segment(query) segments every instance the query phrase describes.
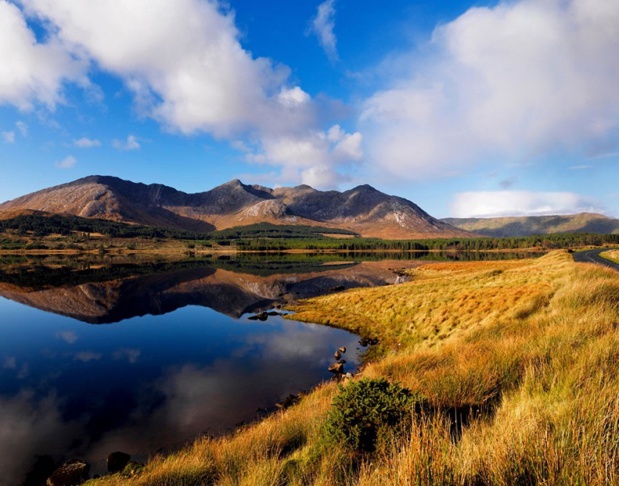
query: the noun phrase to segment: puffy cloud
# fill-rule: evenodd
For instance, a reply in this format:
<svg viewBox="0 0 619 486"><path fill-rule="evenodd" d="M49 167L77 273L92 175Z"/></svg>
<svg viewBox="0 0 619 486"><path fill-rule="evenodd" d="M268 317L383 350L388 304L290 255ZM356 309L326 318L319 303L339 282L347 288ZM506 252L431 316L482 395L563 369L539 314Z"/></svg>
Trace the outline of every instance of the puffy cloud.
<svg viewBox="0 0 619 486"><path fill-rule="evenodd" d="M335 142L332 152L337 160L350 160L359 161L363 158L362 143L362 134L358 132L350 134L343 132L339 126L335 125L328 133L329 139ZM338 136L334 137L333 130L336 126L338 130L337 135Z"/></svg>
<svg viewBox="0 0 619 486"><path fill-rule="evenodd" d="M4 143L13 144L15 141L15 132L11 131L4 131L0 133L1 138Z"/></svg>
<svg viewBox="0 0 619 486"><path fill-rule="evenodd" d="M52 22L58 29L58 37L76 52L83 52L103 68L124 78L147 114L176 130L186 133L205 131L223 136L241 128L254 125L263 112L269 109L269 94L278 89L287 72L276 68L266 59L255 59L239 44L233 13L222 11L217 1L181 0L171 2L164 0L137 0L130 2L99 2L76 0L24 0L24 4L30 13L38 15Z"/></svg>
<svg viewBox="0 0 619 486"><path fill-rule="evenodd" d="M67 157L60 161L55 164L56 168L63 169L70 169L74 167L77 163L77 159L75 157L71 156L67 156Z"/></svg>
<svg viewBox="0 0 619 486"><path fill-rule="evenodd" d="M137 150L141 148L141 146L136 136L132 135L128 135L127 139L124 141L116 139L112 140L112 146L118 150L126 151Z"/></svg>
<svg viewBox="0 0 619 486"><path fill-rule="evenodd" d="M363 158L362 146L362 135L358 132L350 134L345 132L339 125L335 125L325 132L317 131L278 137L269 137L264 139L261 144L259 153L248 154L246 158L250 161L270 164L283 167L282 176L285 181L291 183L303 183L319 188L335 186L346 179L339 169L345 164L359 161Z"/></svg>
<svg viewBox="0 0 619 486"><path fill-rule="evenodd" d="M337 151L324 145L325 134L318 117L319 105L300 86L290 85L288 67L276 65L266 58L255 58L241 46L233 12L216 0L136 0L129 2L101 2L78 0L22 0L27 15L42 19L44 25L50 26L51 38L68 49L74 57L90 60L92 64L123 79L134 98L136 108L144 116L153 118L170 130L188 134L204 132L233 141L242 139L253 148L248 160L267 162L282 169L282 176L300 182L304 171L311 169L330 175L323 180L336 180L340 159L350 156L352 161L360 159L360 134L344 140ZM324 27L332 26L332 3L326 2L319 11ZM125 143L115 141L116 148L127 150L139 148L136 138ZM291 156L301 155L300 160L283 157L287 153Z"/></svg>
<svg viewBox="0 0 619 486"><path fill-rule="evenodd" d="M86 64L68 53L62 44L53 36L45 43L38 42L33 33L28 27L23 15L17 6L4 0L0 0L0 69L0 104L11 104L22 110L31 110L36 103L42 103L52 110L58 102L63 102L62 91L63 83L70 81L86 86L88 82L84 74Z"/></svg>
<svg viewBox="0 0 619 486"><path fill-rule="evenodd" d="M298 86L291 89L282 88L278 96L278 100L283 106L287 107L292 108L304 105L310 101L311 97Z"/></svg>
<svg viewBox="0 0 619 486"><path fill-rule="evenodd" d="M619 68L619 31L615 28L619 21L619 3L602 0L521 0L514 2L505 1L492 8L473 8L452 22L439 26L433 34L429 57L422 59L411 55L399 59L399 65L408 65L407 73L396 75L389 88L376 93L364 102L361 119L369 154L377 168L405 178L423 178L456 174L489 157L518 160L541 154L551 154L564 149L591 151L600 146L617 146L616 138L619 133L619 91L615 88Z"/></svg>
<svg viewBox="0 0 619 486"><path fill-rule="evenodd" d="M74 146L80 148L90 148L97 147L101 146L101 142L97 139L91 139L84 137L82 137L82 138L74 140L72 144Z"/></svg>
<svg viewBox="0 0 619 486"><path fill-rule="evenodd" d="M337 47L337 39L334 33L335 21L335 0L326 0L318 6L316 15L311 21L310 28L311 32L315 34L321 46L324 50L327 56L332 61L338 60Z"/></svg>
<svg viewBox="0 0 619 486"><path fill-rule="evenodd" d="M456 194L451 205L452 216L461 218L472 217L533 216L567 214L572 214L582 212L601 212L595 203L580 195L569 192L541 192L519 191L482 191L478 192L465 192Z"/></svg>

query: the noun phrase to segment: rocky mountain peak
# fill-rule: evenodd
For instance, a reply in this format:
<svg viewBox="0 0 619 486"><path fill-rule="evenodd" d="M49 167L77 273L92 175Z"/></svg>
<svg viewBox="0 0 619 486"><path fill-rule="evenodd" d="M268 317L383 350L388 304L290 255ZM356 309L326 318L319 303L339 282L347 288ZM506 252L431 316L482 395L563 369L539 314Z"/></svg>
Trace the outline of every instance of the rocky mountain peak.
<svg viewBox="0 0 619 486"><path fill-rule="evenodd" d="M0 211L34 210L124 221L147 225L205 231L263 222L278 224L316 225L350 230L361 235L388 238L444 237L466 236L470 234L434 219L413 203L402 198L386 195L366 183L344 192L334 191L320 191L306 185L273 189L258 185L247 185L235 179L205 192L188 194L165 185L136 183L111 176L96 175L37 192L0 205Z"/></svg>

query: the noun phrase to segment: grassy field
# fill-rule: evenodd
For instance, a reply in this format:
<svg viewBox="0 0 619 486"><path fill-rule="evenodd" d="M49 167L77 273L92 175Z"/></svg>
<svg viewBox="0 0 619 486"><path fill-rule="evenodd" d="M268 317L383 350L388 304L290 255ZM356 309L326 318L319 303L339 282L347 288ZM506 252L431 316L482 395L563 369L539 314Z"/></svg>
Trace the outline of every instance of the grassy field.
<svg viewBox="0 0 619 486"><path fill-rule="evenodd" d="M619 263L619 250L612 250L605 252L601 253L601 256L616 263Z"/></svg>
<svg viewBox="0 0 619 486"><path fill-rule="evenodd" d="M412 420L404 436L385 436L374 453L359 454L349 453L341 445L325 442L323 426L339 386L332 382L320 386L292 407L225 438L201 438L178 454L155 458L136 476L114 475L95 482L100 485L178 485L207 484L234 485L358 485L410 485L619 484L619 275L611 270L574 262L567 252L558 251L536 260L432 264L411 270L412 282L403 285L348 291L302 302L295 310L297 319L333 325L381 340L362 372L363 377L388 379L426 397L430 406Z"/></svg>

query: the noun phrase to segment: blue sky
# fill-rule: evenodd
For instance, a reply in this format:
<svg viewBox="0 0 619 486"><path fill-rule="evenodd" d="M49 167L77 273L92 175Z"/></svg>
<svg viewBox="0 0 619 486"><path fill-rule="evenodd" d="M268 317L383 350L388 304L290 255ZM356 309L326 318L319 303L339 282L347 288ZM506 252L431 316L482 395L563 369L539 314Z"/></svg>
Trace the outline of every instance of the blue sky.
<svg viewBox="0 0 619 486"><path fill-rule="evenodd" d="M143 183L163 183L187 192L200 192L233 179L274 187L305 183L320 189L347 189L366 182L385 192L406 197L437 217L563 214L590 210L619 218L618 164L619 160L619 2L615 0L512 0L507 2L331 0L322 1L254 0L0 0L0 201L93 174L112 175Z"/></svg>

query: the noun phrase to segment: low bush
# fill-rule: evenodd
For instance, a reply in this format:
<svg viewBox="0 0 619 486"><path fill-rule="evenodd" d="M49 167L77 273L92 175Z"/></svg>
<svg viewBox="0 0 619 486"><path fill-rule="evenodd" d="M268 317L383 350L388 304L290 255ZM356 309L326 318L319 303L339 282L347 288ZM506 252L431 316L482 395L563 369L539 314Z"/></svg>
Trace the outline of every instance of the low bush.
<svg viewBox="0 0 619 486"><path fill-rule="evenodd" d="M411 391L396 384L391 384L385 379L371 379L365 378L340 387L340 392L333 400L324 431L325 442L338 444L351 451L357 453L373 452L381 438L387 437L402 430L402 426L409 423L415 408L419 411L425 401L422 397L413 395Z"/></svg>

